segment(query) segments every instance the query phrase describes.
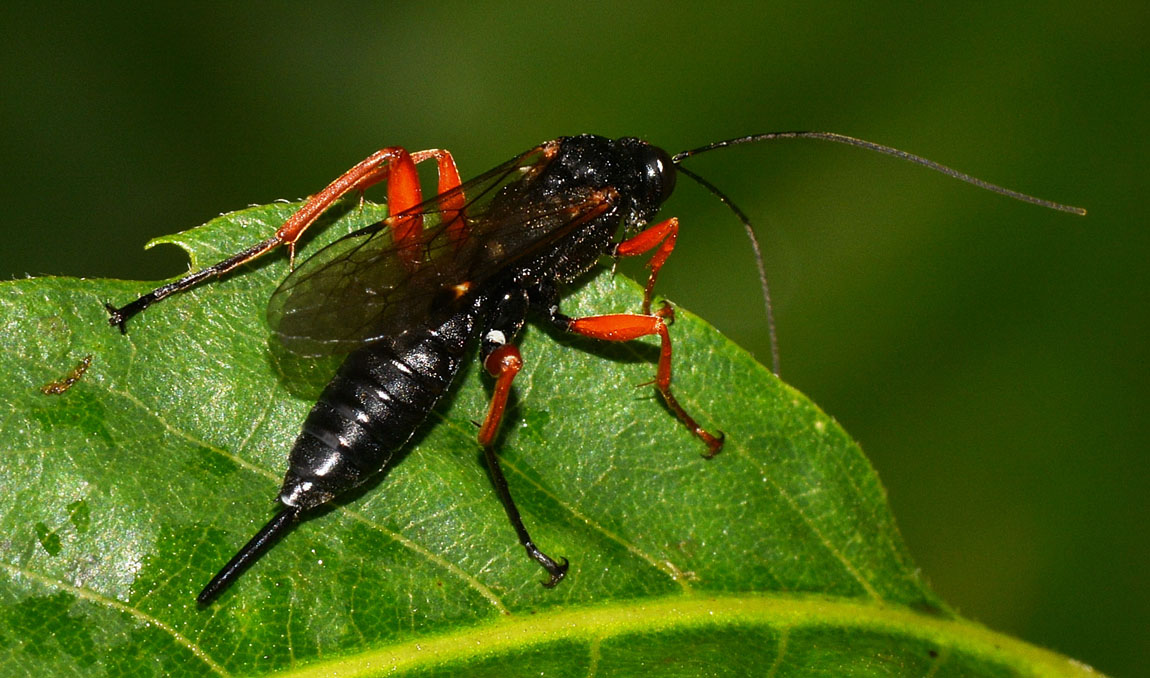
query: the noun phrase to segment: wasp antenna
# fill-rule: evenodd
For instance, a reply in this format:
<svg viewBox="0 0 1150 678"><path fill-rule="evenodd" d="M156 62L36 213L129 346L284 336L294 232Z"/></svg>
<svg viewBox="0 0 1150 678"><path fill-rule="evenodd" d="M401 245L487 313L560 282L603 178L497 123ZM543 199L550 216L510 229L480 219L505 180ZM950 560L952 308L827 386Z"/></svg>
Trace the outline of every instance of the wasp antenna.
<svg viewBox="0 0 1150 678"><path fill-rule="evenodd" d="M690 171L678 164L680 156L687 157L681 153L674 158L678 170L698 183L712 193L722 202L727 205L742 223L751 244L757 267L768 325L772 362L772 371L777 377L780 373L780 359L779 350L771 300L764 262L761 250L751 223L746 214L727 196L714 185L700 176Z"/></svg>
<svg viewBox="0 0 1150 678"><path fill-rule="evenodd" d="M779 354L775 327L766 274L761 251L749 219L743 211L728 197L714 185L680 165L684 159L706 152L735 145L782 139L807 138L834 142L857 147L895 157L935 171L978 187L1019 201L1081 216L1087 214L1085 209L1039 198L999 186L928 159L896 148L836 133L811 131L787 131L752 135L720 141L676 154L671 158L678 170L698 183L717 197L733 211L743 224L752 245L758 270L769 328L771 345L773 372L779 374Z"/></svg>
<svg viewBox="0 0 1150 678"><path fill-rule="evenodd" d="M201 605L208 605L240 576L245 570L268 550L294 524L301 510L295 507L285 507L270 520L215 576L204 588L197 597L197 602Z"/></svg>
<svg viewBox="0 0 1150 678"><path fill-rule="evenodd" d="M829 141L857 147L902 159L992 192L1024 202L1064 212L1076 214L1081 216L1087 214L1085 209L1042 199L996 185L928 159L905 151L873 142L835 133L807 131L788 131L753 135L722 141L679 153L671 159L677 165L684 159L704 152L735 145L780 139L805 138Z"/></svg>

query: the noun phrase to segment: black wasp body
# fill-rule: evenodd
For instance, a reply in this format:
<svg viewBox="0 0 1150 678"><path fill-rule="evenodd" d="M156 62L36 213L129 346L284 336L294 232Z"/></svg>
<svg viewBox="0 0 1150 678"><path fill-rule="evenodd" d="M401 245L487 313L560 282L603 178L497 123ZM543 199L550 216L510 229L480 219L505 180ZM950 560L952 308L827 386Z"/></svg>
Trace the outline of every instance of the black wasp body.
<svg viewBox="0 0 1150 678"><path fill-rule="evenodd" d="M1083 211L1000 188L907 152L832 133L783 131L728 140L675 155L635 138L566 137L546 142L463 184L449 152L436 149L411 153L399 147L384 148L354 166L310 199L270 238L212 266L151 291L123 307L106 306L122 332L128 319L161 299L229 271L284 244L291 252L302 233L339 198L387 181L389 218L337 240L303 263L278 287L269 304L269 323L285 347L299 355L349 354L307 417L292 450L279 501L283 507L206 586L197 599L206 604L230 584L303 514L362 484L386 466L449 389L473 340L479 339L480 360L495 380L491 402L478 434L496 491L526 552L550 574L546 586L556 585L568 568L536 548L520 518L492 448L513 381L523 363L515 342L530 314L569 332L609 342L658 335L661 346L654 385L671 412L706 445L708 458L719 452L723 438L701 428L676 400L671 389L670 307L650 308L656 276L676 244L678 220L650 222L673 191L679 171L698 182L728 204L744 224L758 254L748 219L722 192L679 164L695 154L733 145L785 138L811 138L847 144L899 157L1010 197L1066 211ZM602 256L635 256L651 253L641 312L572 318L560 313L561 289L595 266ZM440 180L436 196L423 201L415 164L435 159ZM760 274L769 321L769 301L760 257Z"/></svg>
<svg viewBox="0 0 1150 678"><path fill-rule="evenodd" d="M351 353L312 409L294 446L280 500L286 507L311 509L356 486L381 469L414 432L455 379L470 339L482 334L481 358L485 360L497 349L515 340L531 310L567 330L570 319L558 313L560 288L592 268L603 254L611 254L620 220L633 232L655 213L674 185L674 167L667 153L633 138L614 140L589 135L556 140L540 150L551 157L543 164L526 166L530 176L499 189L485 209L487 214L515 225L476 243L466 271L432 270L433 284L422 278L406 283L424 305L418 313L396 319L403 325L389 332L374 330L380 337ZM589 216L574 226L568 209ZM310 269L305 266L299 273L306 280Z"/></svg>
<svg viewBox="0 0 1150 678"><path fill-rule="evenodd" d="M657 333L665 346L655 384L671 408L715 453L722 442L695 424L670 391L670 346L664 318L669 310L650 311L650 293L659 267L673 247L677 220L644 229L675 186L676 167L669 154L638 139L585 135L549 141L466 183L459 183L450 154L438 150L410 154L399 148L384 149L361 163L314 197L274 237L205 270L158 289L119 309L108 306L113 323L123 329L127 319L160 299L245 263L281 244L292 246L306 227L340 196L387 179L391 217L340 239L305 262L284 281L269 303L269 322L286 348L303 355L350 353L309 414L289 455L289 465L279 497L282 509L201 592L199 602L208 603L272 545L301 514L353 489L381 471L423 422L456 377L471 341L479 336L480 358L497 381L490 408L478 434L496 489L525 550L549 572L548 587L560 581L568 568L536 548L522 523L492 449L511 383L523 362L514 344L529 315L535 314L563 330L605 340L624 341ZM591 269L603 255L632 256L656 249L642 313L573 319L559 312L561 288ZM413 163L433 158L439 162L440 193L423 203ZM627 240L615 242L621 223Z"/></svg>

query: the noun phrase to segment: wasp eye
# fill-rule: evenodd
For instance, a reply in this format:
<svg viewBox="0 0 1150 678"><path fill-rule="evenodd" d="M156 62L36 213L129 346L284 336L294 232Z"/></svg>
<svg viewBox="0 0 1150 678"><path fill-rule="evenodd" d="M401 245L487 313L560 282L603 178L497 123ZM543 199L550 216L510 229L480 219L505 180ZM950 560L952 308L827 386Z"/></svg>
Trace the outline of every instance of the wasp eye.
<svg viewBox="0 0 1150 678"><path fill-rule="evenodd" d="M655 200L656 204L661 204L669 198L675 188L676 178L676 169L673 161L669 154L661 148L654 146L648 146L648 156L645 169L647 194Z"/></svg>

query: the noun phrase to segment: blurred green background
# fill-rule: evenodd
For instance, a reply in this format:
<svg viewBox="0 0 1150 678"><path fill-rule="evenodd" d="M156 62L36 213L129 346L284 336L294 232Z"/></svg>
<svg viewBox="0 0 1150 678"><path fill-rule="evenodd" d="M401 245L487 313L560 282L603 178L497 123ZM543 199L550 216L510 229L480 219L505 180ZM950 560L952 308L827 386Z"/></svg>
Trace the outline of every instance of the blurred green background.
<svg viewBox="0 0 1150 678"><path fill-rule="evenodd" d="M772 130L826 129L891 144L1020 190L1091 209L1084 219L1016 203L894 160L825 143L790 141L699 156L689 166L726 190L755 220L765 251L775 300L785 379L807 393L859 440L879 471L910 549L938 592L967 616L1119 675L1138 675L1150 661L1150 549L1147 530L1150 241L1146 218L1149 9L1145 3L935 3L775 2L701 7L658 3L499 4L477 3L360 7L340 3L113 9L86 3L7 8L0 58L0 196L4 206L0 274L160 279L184 271L186 259L175 249L144 252L143 242L249 204L306 196L379 146L449 147L467 177L547 138L583 132L641 136L673 152L731 136ZM678 248L661 279L660 292L699 313L766 362L769 355L752 259L738 222L717 202L685 180L666 210L684 221Z"/></svg>

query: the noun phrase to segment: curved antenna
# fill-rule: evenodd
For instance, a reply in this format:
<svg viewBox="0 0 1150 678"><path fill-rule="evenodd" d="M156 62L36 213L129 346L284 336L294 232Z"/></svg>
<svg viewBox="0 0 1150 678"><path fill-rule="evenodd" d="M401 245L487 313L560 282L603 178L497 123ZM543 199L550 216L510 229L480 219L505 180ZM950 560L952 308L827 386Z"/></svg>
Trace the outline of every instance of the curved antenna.
<svg viewBox="0 0 1150 678"><path fill-rule="evenodd" d="M236 580L245 570L268 550L294 524L300 513L300 509L296 507L285 507L278 512L208 583L197 597L197 602L201 605L207 605Z"/></svg>
<svg viewBox="0 0 1150 678"><path fill-rule="evenodd" d="M733 201L710 182L681 166L677 166L678 170L692 179L708 190L731 209L743 224L751 244L757 267L768 325L772 362L772 371L776 376L780 376L780 356L774 319L773 310L762 253L751 223L747 216Z"/></svg>
<svg viewBox="0 0 1150 678"><path fill-rule="evenodd" d="M772 370L777 377L780 372L779 351L767 278L760 247L749 219L743 211L715 186L700 176L682 167L681 162L686 158L713 150L736 145L781 139L805 138L829 141L857 147L902 159L992 192L1023 202L1082 216L1086 214L1085 209L1039 198L999 186L920 156L888 146L836 133L811 131L788 131L752 135L716 142L708 145L678 153L671 158L679 170L708 190L731 209L743 224L751 243L758 271L769 330L772 358Z"/></svg>
<svg viewBox="0 0 1150 678"><path fill-rule="evenodd" d="M1081 216L1087 214L1085 209L1042 199L996 185L917 155L884 145L836 133L805 131L789 131L752 135L718 142L676 154L672 159L676 166L685 158L705 152L734 145L779 139L806 138L829 141L862 148L902 159L987 190L1024 202L1064 212L1076 214Z"/></svg>

